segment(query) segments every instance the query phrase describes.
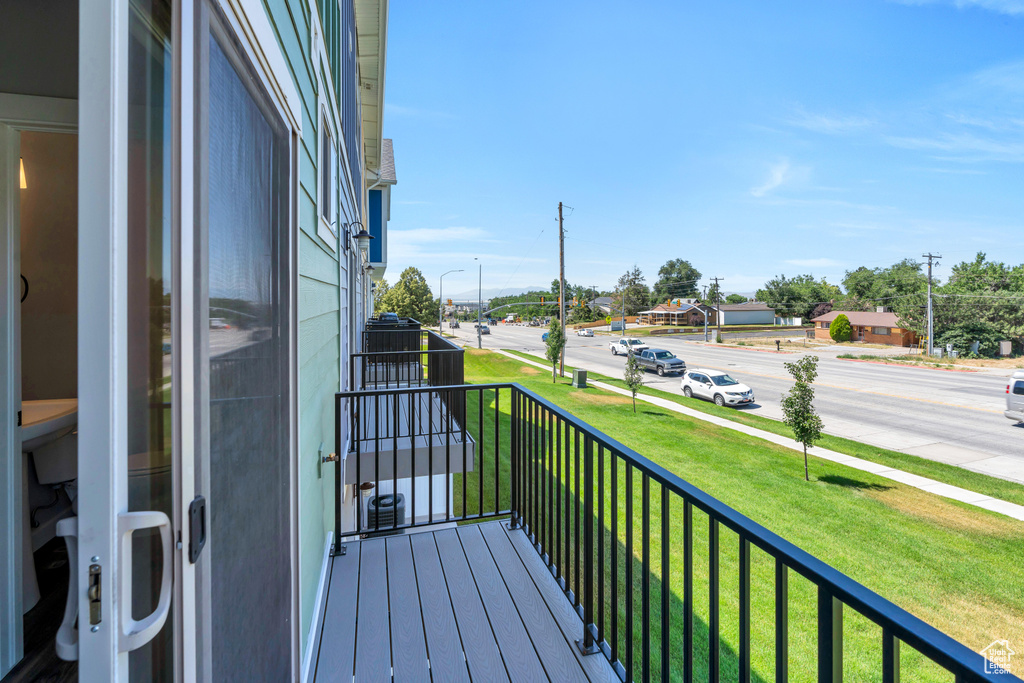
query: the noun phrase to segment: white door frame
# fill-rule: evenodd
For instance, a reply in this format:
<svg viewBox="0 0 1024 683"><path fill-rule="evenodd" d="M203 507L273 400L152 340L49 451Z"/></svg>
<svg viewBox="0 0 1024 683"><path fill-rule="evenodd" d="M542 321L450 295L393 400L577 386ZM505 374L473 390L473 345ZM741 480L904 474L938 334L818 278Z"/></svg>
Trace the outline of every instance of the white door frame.
<svg viewBox="0 0 1024 683"><path fill-rule="evenodd" d="M120 577L117 525L118 515L127 511L127 264L128 242L127 216L128 50L130 11L128 2L81 3L79 14L79 266L78 289L79 485L78 560L76 568L79 612L79 679L84 683L127 680L128 656L119 650ZM89 566L100 565L101 623L89 625Z"/></svg>
<svg viewBox="0 0 1024 683"><path fill-rule="evenodd" d="M21 404L20 326L20 166L20 130L62 133L74 133L77 129L77 103L73 100L5 94L0 94L0 453L11 453L12 457L0 459L0 608L0 677L4 676L23 656L22 555L23 551L22 526L22 466L20 429L17 418Z"/></svg>

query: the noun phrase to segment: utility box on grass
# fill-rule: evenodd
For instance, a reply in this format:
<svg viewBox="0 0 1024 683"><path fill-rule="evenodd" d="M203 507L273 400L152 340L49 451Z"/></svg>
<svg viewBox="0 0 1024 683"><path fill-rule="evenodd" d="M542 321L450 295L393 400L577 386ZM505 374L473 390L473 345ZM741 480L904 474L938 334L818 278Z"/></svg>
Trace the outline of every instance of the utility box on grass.
<svg viewBox="0 0 1024 683"><path fill-rule="evenodd" d="M576 388L587 388L587 371L579 368L573 370L572 386Z"/></svg>

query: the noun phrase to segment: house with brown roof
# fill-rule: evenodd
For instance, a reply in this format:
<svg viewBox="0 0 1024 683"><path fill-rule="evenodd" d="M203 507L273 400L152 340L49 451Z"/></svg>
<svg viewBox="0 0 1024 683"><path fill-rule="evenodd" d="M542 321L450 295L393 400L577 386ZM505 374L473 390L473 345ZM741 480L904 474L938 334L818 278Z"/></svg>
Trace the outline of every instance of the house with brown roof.
<svg viewBox="0 0 1024 683"><path fill-rule="evenodd" d="M703 325L705 313L710 311L713 318L713 312L711 308L703 305L695 299L686 299L684 300L675 300L671 303L659 304L649 310L641 311L638 315L638 323L642 325Z"/></svg>
<svg viewBox="0 0 1024 683"><path fill-rule="evenodd" d="M876 311L872 312L835 310L812 319L816 339L830 340L830 324L840 315L846 315L850 322L852 329L851 341L859 341L868 343L885 344L908 347L916 344L918 340L917 334L911 330L901 327L895 313Z"/></svg>

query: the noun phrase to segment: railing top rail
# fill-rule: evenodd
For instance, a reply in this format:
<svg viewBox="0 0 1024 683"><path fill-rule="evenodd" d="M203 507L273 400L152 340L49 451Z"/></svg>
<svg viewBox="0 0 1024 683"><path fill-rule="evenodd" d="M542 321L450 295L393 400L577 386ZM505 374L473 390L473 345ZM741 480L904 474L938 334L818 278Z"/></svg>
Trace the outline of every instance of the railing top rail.
<svg viewBox="0 0 1024 683"><path fill-rule="evenodd" d="M894 636L946 668L979 680L1008 681L1014 677L991 678L983 672L984 657L846 575L661 466L517 383L489 383L444 386L399 388L338 392L338 398L355 398L363 396L512 389L523 394L581 432L596 444L611 451L652 480L664 486L756 546L782 562L880 626L890 630Z"/></svg>
<svg viewBox="0 0 1024 683"><path fill-rule="evenodd" d="M352 357L371 356L399 356L407 356L415 354L446 354L462 352L462 349L414 349L403 351L373 351L357 352L350 354Z"/></svg>

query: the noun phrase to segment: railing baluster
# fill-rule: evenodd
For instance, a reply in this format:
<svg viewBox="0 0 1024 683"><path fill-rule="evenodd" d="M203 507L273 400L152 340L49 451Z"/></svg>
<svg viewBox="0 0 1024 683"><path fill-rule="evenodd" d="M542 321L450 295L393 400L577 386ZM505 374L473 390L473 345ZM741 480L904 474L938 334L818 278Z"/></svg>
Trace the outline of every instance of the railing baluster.
<svg viewBox="0 0 1024 683"><path fill-rule="evenodd" d="M501 460L500 455L500 404L499 399L500 393L499 388L495 387L494 392L494 449L495 453L494 458L494 475L495 479L494 498L494 513L497 515L501 510L500 483ZM514 434L514 427L510 434Z"/></svg>
<svg viewBox="0 0 1024 683"><path fill-rule="evenodd" d="M632 680L634 676L633 661L634 648L633 593L633 561L634 557L633 544L633 529L634 525L633 508L634 493L633 488L633 469L631 464L627 461L625 472L625 493L626 513L625 517L626 547L624 555L625 567L625 605L624 614L626 621L625 637L626 641L626 670L627 680Z"/></svg>
<svg viewBox="0 0 1024 683"><path fill-rule="evenodd" d="M468 391L460 391L461 396L460 407L460 431L462 447L462 518L467 517L468 505L467 485L468 473L467 467L468 429L468 399L469 395Z"/></svg>
<svg viewBox="0 0 1024 683"><path fill-rule="evenodd" d="M611 462L611 479L610 486L612 490L611 513L610 563L612 571L610 579L610 606L611 636L610 659L614 662L620 659L619 633L618 566L618 540L619 536L618 525L619 510L618 487L618 457L613 454Z"/></svg>
<svg viewBox="0 0 1024 683"><path fill-rule="evenodd" d="M335 539L334 555L340 554L342 528L341 527L341 504L343 484L342 470L343 466L342 440L340 427L342 423L342 399L340 395L335 396L335 449L336 459L334 463L335 495L334 505ZM352 426L355 420L354 412L349 421L350 427L349 434L352 435ZM317 465L322 468L322 463Z"/></svg>
<svg viewBox="0 0 1024 683"><path fill-rule="evenodd" d="M719 553L719 524L717 519L709 514L709 537L708 541L709 553L709 660L708 664L709 680L718 682L720 667L720 652L719 577L720 562Z"/></svg>
<svg viewBox="0 0 1024 683"><path fill-rule="evenodd" d="M445 434L445 452L444 456L445 466L445 521L451 520L452 494L451 487L451 443L452 421L452 392L449 390L444 393L446 398L442 401L442 407L444 411L442 418L442 424L446 425Z"/></svg>
<svg viewBox="0 0 1024 683"><path fill-rule="evenodd" d="M605 535L604 529L606 528L604 495L605 449L599 445L596 450L598 467L597 478L598 511L597 518L597 528L598 532L597 545L597 561L598 581L597 585L598 607L597 625L599 637L603 638L606 631L605 624L605 563L604 559ZM615 456L609 451L611 458Z"/></svg>
<svg viewBox="0 0 1024 683"><path fill-rule="evenodd" d="M519 528L518 518L521 513L519 498L520 487L519 482L519 448L520 438L519 413L518 408L521 397L516 389L512 388L510 395L511 428L510 441L510 474L509 478L510 490L510 504L511 516L509 528L513 530Z"/></svg>
<svg viewBox="0 0 1024 683"><path fill-rule="evenodd" d="M428 470L429 474L428 479L428 518L430 522L434 521L433 515L434 507L433 484L434 486L433 451L434 442L433 401L434 392L427 391L428 401Z"/></svg>
<svg viewBox="0 0 1024 683"><path fill-rule="evenodd" d="M683 608L684 620L684 683L692 683L693 677L693 539L692 516L692 503L686 499L684 506L684 604Z"/></svg>
<svg viewBox="0 0 1024 683"><path fill-rule="evenodd" d="M748 540L740 535L739 547L739 683L749 683L751 675L750 631L751 627L751 588L750 545Z"/></svg>
<svg viewBox="0 0 1024 683"><path fill-rule="evenodd" d="M565 558L561 571L564 589L569 589L569 576L571 572L571 501L570 497L571 491L570 458L572 449L571 440L573 429L568 421L565 421L565 450L563 454L564 466L564 471L561 477L565 500L564 531Z"/></svg>
<svg viewBox="0 0 1024 683"><path fill-rule="evenodd" d="M776 558L775 567L775 657L776 683L788 683L788 655L789 643L788 604L788 569L781 558Z"/></svg>
<svg viewBox="0 0 1024 683"><path fill-rule="evenodd" d="M824 586L818 585L818 683L841 683L843 668L842 654L843 644L842 603Z"/></svg>
<svg viewBox="0 0 1024 683"><path fill-rule="evenodd" d="M650 575L651 571L650 558L650 485L649 477L645 472L642 476L642 589L641 595L642 609L642 680L646 683L650 682Z"/></svg>
<svg viewBox="0 0 1024 683"><path fill-rule="evenodd" d="M355 398L351 403L354 407L352 414L356 432L353 439L355 444L356 474L355 494L356 510L356 533L362 532L364 523L363 518L362 493L361 462L362 458L361 445L365 415L364 407L367 401L365 397Z"/></svg>
<svg viewBox="0 0 1024 683"><path fill-rule="evenodd" d="M397 482L398 466L398 437L400 429L399 424L400 403L401 401L400 395L395 394L393 404L393 464L393 482L392 495L397 502L398 490ZM397 528L397 514L392 514L392 525L393 529ZM409 395L410 401L413 396Z"/></svg>
<svg viewBox="0 0 1024 683"><path fill-rule="evenodd" d="M552 478L555 489L555 513L553 517L554 535L554 575L557 580L562 574L561 522L562 517L561 498L561 484L560 480L562 453L562 421L559 417L555 422L556 438L556 443L554 463L552 470Z"/></svg>
<svg viewBox="0 0 1024 683"><path fill-rule="evenodd" d="M670 508L668 488L662 483L661 490L661 552L662 556L661 573L661 666L660 670L661 680L669 680L670 663L669 654L670 632L670 608L669 599L671 583L669 560L671 546L670 537Z"/></svg>
<svg viewBox="0 0 1024 683"><path fill-rule="evenodd" d="M575 513L574 517L575 523L575 567L573 577L573 582L575 586L575 597L574 606L578 609L581 605L581 594L583 590L580 577L581 549L581 495L580 484L581 480L580 467L580 431L577 431L574 439L575 461L574 475L575 481Z"/></svg>
<svg viewBox="0 0 1024 683"><path fill-rule="evenodd" d="M594 550L593 535L594 531L593 468L594 445L592 439L587 435L584 445L584 478L587 484L584 492L586 515L586 520L584 524L584 537L583 550L584 574L581 587L581 592L585 592L583 623L583 637L576 642L583 654L591 654L601 651L594 640L591 628L594 622Z"/></svg>
<svg viewBox="0 0 1024 683"><path fill-rule="evenodd" d="M883 657L883 683L899 683L900 679L900 642L890 629L883 629L883 645L882 649Z"/></svg>
<svg viewBox="0 0 1024 683"><path fill-rule="evenodd" d="M484 389L478 390L478 409L479 435L479 442L476 444L474 456L477 463L478 481L478 515L482 517L484 514L484 461L483 457L485 440L484 435ZM497 466L497 459L494 464Z"/></svg>
<svg viewBox="0 0 1024 683"><path fill-rule="evenodd" d="M379 393L375 397L375 409L374 416L375 426L374 433L375 443L374 466L374 484L373 495L379 495L380 474L379 470L380 466L379 462L380 458L380 445L381 417L379 401ZM379 515L375 515L374 522L374 531L379 530Z"/></svg>
<svg viewBox="0 0 1024 683"><path fill-rule="evenodd" d="M409 394L410 404L410 442L411 460L410 483L411 510L410 521L411 525L416 526L417 501L416 468L417 437L419 434L415 427L416 425L415 417L416 411L416 405L422 395L421 393Z"/></svg>

